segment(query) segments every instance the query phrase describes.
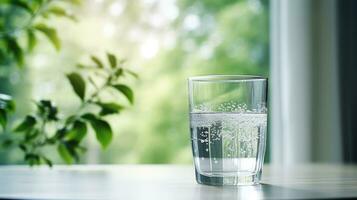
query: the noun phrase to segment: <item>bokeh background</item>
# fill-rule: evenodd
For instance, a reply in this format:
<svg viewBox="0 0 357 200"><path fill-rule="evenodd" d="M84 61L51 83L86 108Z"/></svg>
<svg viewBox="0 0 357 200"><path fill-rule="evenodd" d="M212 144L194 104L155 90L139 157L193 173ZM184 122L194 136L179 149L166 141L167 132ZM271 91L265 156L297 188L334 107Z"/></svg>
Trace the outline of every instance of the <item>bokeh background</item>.
<svg viewBox="0 0 357 200"><path fill-rule="evenodd" d="M18 117L32 110L31 99L50 99L56 102L62 112L69 113L80 101L73 95L69 95L71 89L65 77L65 73L73 70L77 62L86 62L90 54L103 55L107 51L113 52L127 60L127 66L140 75L139 81L134 81L135 103L131 108L116 116L110 118L114 133L114 140L107 150L102 151L93 135L85 140L88 151L81 159L80 163L192 163L188 122L187 77L194 75L215 74L249 74L269 76L269 20L270 12L268 0L142 0L84 0L79 6L68 6L68 10L76 15L77 21L62 19L49 19L51 25L57 28L59 37L62 41L62 49L57 51L41 36L33 53L27 54L24 69L4 64L0 65L0 74L1 78L0 91L14 96L17 103ZM23 162L19 150L5 151L0 149L0 164L19 164ZM19 27L28 20L25 15L14 24ZM53 155L57 164L62 162L54 150ZM269 153L265 161L270 161Z"/></svg>

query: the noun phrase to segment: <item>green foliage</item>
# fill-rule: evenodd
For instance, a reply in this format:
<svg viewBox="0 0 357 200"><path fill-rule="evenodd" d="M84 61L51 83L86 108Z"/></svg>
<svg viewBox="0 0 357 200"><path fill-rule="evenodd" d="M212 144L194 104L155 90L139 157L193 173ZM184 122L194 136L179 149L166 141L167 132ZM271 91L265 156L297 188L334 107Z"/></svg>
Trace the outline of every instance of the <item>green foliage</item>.
<svg viewBox="0 0 357 200"><path fill-rule="evenodd" d="M68 164L72 164L74 160L71 152L70 151L71 148L65 143L61 143L58 145L58 149L57 149L62 159Z"/></svg>
<svg viewBox="0 0 357 200"><path fill-rule="evenodd" d="M119 60L112 54L108 54L108 66L104 65L102 61L98 57L92 56L93 63L101 63L101 66L92 67L89 65L80 65L87 76L83 76L79 73L73 72L66 75L75 94L81 99L81 103L76 111L71 115L59 115L57 107L50 100L42 100L35 102L36 108L36 113L27 115L13 130L13 133L9 133L10 140L3 141L9 146L17 146L24 154L24 160L30 165L38 165L43 163L52 166L52 160L45 155L45 148L57 147L58 154L66 163L70 164L79 161L80 155L85 149L81 144L85 137L89 131L88 127L92 128L100 145L105 148L111 143L113 136L112 128L105 117L112 114L116 114L126 108L118 102L111 102L109 103L101 101L101 95L112 88L121 88L116 90L117 92L125 95L129 99L133 99L133 93L130 87L122 83L122 77L126 75L131 75L132 73L126 70L122 64L117 64L124 62L119 62L113 65L113 60ZM4 129L6 127L8 114L13 111L14 107L9 97L4 95L0 97L0 124ZM90 75L94 73L101 73L102 80L99 87L96 83L95 90L89 90L86 87L86 82L95 84L93 80L91 82ZM119 69L123 73L116 73ZM92 109L94 105L95 109Z"/></svg>
<svg viewBox="0 0 357 200"><path fill-rule="evenodd" d="M83 78L77 73L70 73L72 74L68 74L67 77L69 80L74 91L81 100L84 101L85 97L85 92L86 86Z"/></svg>
<svg viewBox="0 0 357 200"><path fill-rule="evenodd" d="M3 130L7 129L6 128L6 126L8 119L8 114L14 112L15 108L15 104L11 97L7 95L1 94L0 95L0 124Z"/></svg>
<svg viewBox="0 0 357 200"><path fill-rule="evenodd" d="M104 68L104 66L102 62L95 56L91 56L92 61L95 63L98 68Z"/></svg>
<svg viewBox="0 0 357 200"><path fill-rule="evenodd" d="M50 15L52 14L59 17L66 17L74 21L77 21L76 17L73 15L67 12L64 8L58 6L54 6L48 9L48 13L46 14Z"/></svg>
<svg viewBox="0 0 357 200"><path fill-rule="evenodd" d="M43 33L48 38L55 48L56 50L60 50L61 46L59 38L55 29L47 26L48 25L42 24L36 24L35 26L34 24L34 29L39 31Z"/></svg>
<svg viewBox="0 0 357 200"><path fill-rule="evenodd" d="M99 141L103 148L105 148L108 146L112 139L112 130L110 126L106 121L98 119L94 119L96 120L91 120L90 123L95 131L97 140Z"/></svg>
<svg viewBox="0 0 357 200"><path fill-rule="evenodd" d="M101 106L101 110L99 114L103 116L106 115L118 113L125 108L123 107L125 106L120 105L116 103L111 102L111 103L96 102L96 103L100 108Z"/></svg>
<svg viewBox="0 0 357 200"><path fill-rule="evenodd" d="M31 53L36 45L37 41L35 34L33 30L29 30L27 31L28 45L28 49Z"/></svg>
<svg viewBox="0 0 357 200"><path fill-rule="evenodd" d="M52 44L57 51L59 51L61 47L60 39L55 28L48 25L47 21L51 16L68 18L72 20L76 20L75 16L67 12L65 5L70 4L77 5L82 1L78 0L68 0L64 1L48 0L1 0L0 3L0 66L15 63L20 67L24 65L25 53L27 50L31 52L37 44L38 33L44 34ZM27 45L21 44L24 37L27 41Z"/></svg>
<svg viewBox="0 0 357 200"><path fill-rule="evenodd" d="M0 4L7 5L5 4L10 5L14 5L19 7L23 9L32 14L34 14L34 11L26 1L16 0L2 0Z"/></svg>
<svg viewBox="0 0 357 200"><path fill-rule="evenodd" d="M107 56L111 67L114 68L116 67L117 63L116 57L112 54L108 53L107 52Z"/></svg>
<svg viewBox="0 0 357 200"><path fill-rule="evenodd" d="M117 85L113 85L112 87L119 91L124 95L125 95L127 99L128 99L131 104L133 104L134 100L133 92L128 86L121 84L115 84Z"/></svg>
<svg viewBox="0 0 357 200"><path fill-rule="evenodd" d="M22 123L19 124L14 130L14 132L22 132L31 131L35 125L36 123L36 118L32 116L28 115L29 116L26 116Z"/></svg>
<svg viewBox="0 0 357 200"><path fill-rule="evenodd" d="M0 126L1 124L2 128L5 128L7 122L7 118L6 111L5 111L2 109L0 109Z"/></svg>
<svg viewBox="0 0 357 200"><path fill-rule="evenodd" d="M86 120L90 123L96 134L96 137L102 146L104 148L108 146L112 139L112 130L109 124L105 121L92 114L88 113L82 116L82 118Z"/></svg>
<svg viewBox="0 0 357 200"><path fill-rule="evenodd" d="M74 121L74 122L72 127L67 134L65 139L67 140L71 140L80 141L84 138L87 133L87 127L85 122L78 120Z"/></svg>
<svg viewBox="0 0 357 200"><path fill-rule="evenodd" d="M24 160L30 165L38 165L43 163L52 166L52 161L46 155L46 149L56 147L59 155L66 163L70 164L79 160L80 154L86 150L81 144L89 131L88 127L92 128L100 145L105 148L111 143L113 132L105 117L117 113L126 108L117 102L101 102L101 95L111 88L118 87L117 92L127 97L132 104L133 94L132 90L121 82L122 77L128 74L137 77L135 73L124 69L123 62L111 53L107 53L108 66L96 56L90 56L96 66L78 64L85 73L72 72L66 75L69 82L74 92L81 100L81 104L73 115L66 116L58 114L58 108L49 100L35 101L36 109L34 114L29 114L11 131L6 131L9 122L8 117L14 110L14 104L10 97L5 95L0 95L0 125L6 138L3 142L3 147L18 147L24 154ZM25 64L25 53L33 51L37 44L39 34L44 35L58 52L61 48L61 42L56 30L47 20L52 17L64 17L76 21L76 17L69 12L65 4L79 5L82 0L68 0L64 1L46 0L1 0L0 5L0 65L11 65L15 63L21 67ZM96 83L91 77L91 72L101 74L103 79L100 83ZM23 38L26 38L27 44L23 44ZM95 88L91 90L90 86Z"/></svg>
<svg viewBox="0 0 357 200"><path fill-rule="evenodd" d="M22 49L18 43L15 39L16 38L8 37L6 38L7 42L6 46L8 50L10 55L12 54L18 65L21 66L24 64L24 54Z"/></svg>
<svg viewBox="0 0 357 200"><path fill-rule="evenodd" d="M36 103L38 111L38 115L42 117L40 118L46 119L48 121L54 121L58 120L57 116L58 110L56 106L54 106L52 102L47 100L40 100L40 101Z"/></svg>

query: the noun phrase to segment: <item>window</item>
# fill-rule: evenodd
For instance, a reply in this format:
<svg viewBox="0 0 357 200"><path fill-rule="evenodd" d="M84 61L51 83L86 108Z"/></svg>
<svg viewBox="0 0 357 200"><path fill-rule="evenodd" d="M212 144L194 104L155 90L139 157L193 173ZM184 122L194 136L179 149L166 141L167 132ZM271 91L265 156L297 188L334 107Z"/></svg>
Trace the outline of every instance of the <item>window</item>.
<svg viewBox="0 0 357 200"><path fill-rule="evenodd" d="M59 28L59 35L63 42L63 48L58 54L46 42L37 48L30 58L29 70L25 75L27 81L20 81L18 88L26 82L31 84L31 91L26 99L49 98L54 100L69 113L72 107L79 102L75 96L67 95L70 87L61 74L70 71L77 61L87 61L84 55L110 51L115 52L127 60L127 65L141 76L135 83L135 104L119 115L110 118L115 133L113 143L104 151L99 151L99 146L93 137L87 141L89 148L82 162L97 163L190 163L192 159L188 123L187 77L194 75L213 74L241 74L268 75L269 55L269 0L164 0L87 0L73 10L77 14L78 22L59 20L53 20L53 24ZM28 101L23 105L29 105Z"/></svg>

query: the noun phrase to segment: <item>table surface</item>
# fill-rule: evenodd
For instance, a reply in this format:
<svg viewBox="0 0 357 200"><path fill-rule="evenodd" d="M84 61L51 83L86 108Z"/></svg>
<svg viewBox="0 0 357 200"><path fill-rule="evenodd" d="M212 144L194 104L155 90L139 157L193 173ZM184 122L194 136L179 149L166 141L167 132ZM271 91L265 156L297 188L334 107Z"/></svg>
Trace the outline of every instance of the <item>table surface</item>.
<svg viewBox="0 0 357 200"><path fill-rule="evenodd" d="M344 198L357 197L357 166L313 164L289 167L264 166L262 184L255 186L229 186L219 187L200 185L195 182L193 167L188 165L116 165L56 166L51 169L44 167L31 168L24 166L0 166L0 198L29 199L150 199L158 200L163 199L200 199L204 200L213 199L281 199Z"/></svg>

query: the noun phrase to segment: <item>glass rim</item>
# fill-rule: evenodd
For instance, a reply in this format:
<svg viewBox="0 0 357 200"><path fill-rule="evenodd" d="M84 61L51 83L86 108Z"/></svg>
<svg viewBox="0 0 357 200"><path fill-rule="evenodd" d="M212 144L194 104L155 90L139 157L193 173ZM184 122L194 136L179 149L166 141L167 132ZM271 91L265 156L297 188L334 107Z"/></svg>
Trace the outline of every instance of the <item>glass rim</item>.
<svg viewBox="0 0 357 200"><path fill-rule="evenodd" d="M267 81L268 78L262 76L252 75L204 75L200 76L196 76L188 77L188 80L191 81L214 82L237 82L256 81Z"/></svg>

